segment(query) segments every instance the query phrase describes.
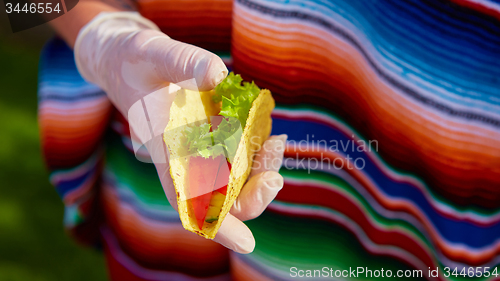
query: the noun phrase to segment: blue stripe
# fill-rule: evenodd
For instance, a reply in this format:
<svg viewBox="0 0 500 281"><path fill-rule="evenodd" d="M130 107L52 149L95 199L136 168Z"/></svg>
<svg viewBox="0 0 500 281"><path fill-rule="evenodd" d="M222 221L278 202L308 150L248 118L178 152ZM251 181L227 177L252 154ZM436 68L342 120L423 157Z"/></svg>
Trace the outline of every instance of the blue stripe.
<svg viewBox="0 0 500 281"><path fill-rule="evenodd" d="M385 74L391 73L400 81L404 80L421 89L425 89L435 96L455 104L483 110L497 115L500 111L500 52L495 51L500 49L500 22L481 18L472 11L464 12L460 8L447 6L445 2L435 1L431 7L427 2L413 0L408 2L383 0L355 1L286 1L282 0L254 1L240 0L239 3L252 9L275 17L296 19L308 22L330 30L334 34L346 40L359 50L377 72ZM377 69L375 62L368 54L372 48L376 49L375 59L384 69ZM421 81L431 84L449 93L444 94L429 87ZM264 2L274 2L282 4L282 9L269 6ZM434 101L429 104L436 109L450 106L443 104L436 106L431 105L439 102ZM447 10L449 14L437 14L441 10ZM365 36L369 40L368 44L361 41ZM314 12L321 12L324 17L319 17ZM460 113L451 113L456 116L467 115ZM334 20L334 24L324 19Z"/></svg>
<svg viewBox="0 0 500 281"><path fill-rule="evenodd" d="M365 152L360 152L355 148L353 152L349 147L348 155L353 159L360 158L364 159L366 164L363 170L388 197L404 199L412 202L422 210L425 215L429 218L432 224L445 239L453 243L464 244L474 248L478 248L490 246L499 239L498 233L500 233L500 223L485 227L480 227L472 223L465 221L457 221L449 219L436 212L432 206L421 191L409 183L397 182L388 177L368 156ZM347 143L351 138L338 129L314 122L289 120L274 118L272 134L288 134L288 140L298 142L302 140L306 140L308 134L310 141L313 134L315 140L336 140L339 142Z"/></svg>
<svg viewBox="0 0 500 281"><path fill-rule="evenodd" d="M82 100L86 100L105 97L107 95L98 87L85 81L79 73L74 62L73 51L60 39L54 38L47 43L42 51L42 55L40 61L38 98L40 102L52 100L62 102L75 103Z"/></svg>

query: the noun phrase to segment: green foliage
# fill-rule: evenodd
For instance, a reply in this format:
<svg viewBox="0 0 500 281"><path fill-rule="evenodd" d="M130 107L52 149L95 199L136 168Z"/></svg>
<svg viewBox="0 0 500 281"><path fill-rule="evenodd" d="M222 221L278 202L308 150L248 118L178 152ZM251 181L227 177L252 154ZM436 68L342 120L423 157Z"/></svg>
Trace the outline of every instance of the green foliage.
<svg viewBox="0 0 500 281"><path fill-rule="evenodd" d="M185 132L187 139L189 153L197 153L205 158L214 157L224 153L229 160L231 162L236 152L241 136L240 124L237 118L222 118L222 120L218 127L212 132L210 131L211 125L207 123L199 126L191 127L186 127Z"/></svg>
<svg viewBox="0 0 500 281"><path fill-rule="evenodd" d="M222 101L222 106L220 115L224 116L237 118L240 122L243 129L245 127L249 112L253 102L257 97L260 91L260 90L253 82L242 82L242 79L240 75L235 75L232 71L220 84L216 86L215 91L216 94L212 97L214 102L218 102Z"/></svg>
<svg viewBox="0 0 500 281"><path fill-rule="evenodd" d="M242 132L246 124L249 112L253 102L258 96L260 89L252 82L242 82L242 77L231 72L215 89L215 93L212 97L213 102L222 102L222 107L220 113L224 117L216 130L210 132L211 124L204 124L200 126L191 127L187 127L185 131L189 152L198 154L206 158L213 156L213 158L224 152L231 163L236 152Z"/></svg>
<svg viewBox="0 0 500 281"><path fill-rule="evenodd" d="M39 49L25 47L19 44L14 45L4 38L0 39L0 129L0 281L51 280L107 280L103 258L100 252L78 246L65 232L62 225L63 213L63 204L56 192L48 181L48 174L42 160L37 119L37 99L36 95Z"/></svg>

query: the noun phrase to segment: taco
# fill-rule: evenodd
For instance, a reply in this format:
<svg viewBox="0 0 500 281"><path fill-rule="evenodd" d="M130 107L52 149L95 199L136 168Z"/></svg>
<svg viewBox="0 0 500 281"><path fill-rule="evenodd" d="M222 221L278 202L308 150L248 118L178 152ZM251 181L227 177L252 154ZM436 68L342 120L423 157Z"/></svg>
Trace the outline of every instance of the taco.
<svg viewBox="0 0 500 281"><path fill-rule="evenodd" d="M214 238L222 222L239 194L251 171L254 155L271 133L271 113L275 105L270 90L261 90L252 82L242 82L241 76L231 73L214 90L207 92L181 90L177 93L170 110L170 118L164 134L164 141L169 151L170 172L176 191L179 214L184 228L209 239Z"/></svg>

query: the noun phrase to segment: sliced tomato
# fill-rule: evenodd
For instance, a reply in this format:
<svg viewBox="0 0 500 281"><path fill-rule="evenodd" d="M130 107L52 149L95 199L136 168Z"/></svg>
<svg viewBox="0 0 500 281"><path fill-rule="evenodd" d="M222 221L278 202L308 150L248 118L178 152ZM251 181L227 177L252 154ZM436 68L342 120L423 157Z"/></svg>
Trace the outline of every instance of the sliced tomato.
<svg viewBox="0 0 500 281"><path fill-rule="evenodd" d="M207 213L219 168L221 162L225 162L225 156L221 155L214 158L204 158L200 156L192 157L190 158L188 175L188 191L196 220L201 231Z"/></svg>
<svg viewBox="0 0 500 281"><path fill-rule="evenodd" d="M210 118L211 128L212 130L216 130L222 121L225 117L220 115L216 115L218 116L211 116Z"/></svg>
<svg viewBox="0 0 500 281"><path fill-rule="evenodd" d="M192 157L190 158L188 175L188 191L195 217L200 230L202 229L209 207L212 195L215 190L225 195L227 194L227 187L230 175L231 165L226 159L224 155L220 155L216 157L204 158L200 156ZM212 116L211 119L212 126L211 130L215 130L222 121L224 117L222 116Z"/></svg>
<svg viewBox="0 0 500 281"><path fill-rule="evenodd" d="M227 187L230 175L231 165L227 160L222 162L221 163L221 167L220 165L215 185L215 190L223 194L223 195L227 195Z"/></svg>

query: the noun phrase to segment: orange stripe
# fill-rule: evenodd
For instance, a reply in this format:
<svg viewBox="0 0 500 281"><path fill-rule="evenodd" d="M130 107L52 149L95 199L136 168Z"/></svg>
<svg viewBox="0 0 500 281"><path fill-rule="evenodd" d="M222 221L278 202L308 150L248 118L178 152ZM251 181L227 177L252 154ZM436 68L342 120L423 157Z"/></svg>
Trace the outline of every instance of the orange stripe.
<svg viewBox="0 0 500 281"><path fill-rule="evenodd" d="M164 32L174 39L200 46L200 47L215 50L229 51L230 46L231 30L232 0L213 1L187 0L165 1L155 1L138 0L138 11L145 17L156 23L160 28Z"/></svg>
<svg viewBox="0 0 500 281"><path fill-rule="evenodd" d="M310 94L339 107L338 111L345 119L364 123L358 123L370 139L379 141L380 152L381 156L395 166L421 174L434 189L466 204L472 201L478 204L495 206L500 204L495 198L500 198L498 192L500 184L500 133L486 129L445 119L402 97L380 79L367 64L361 54L350 45L327 32L297 23L278 23L257 17L236 7L233 24L233 56L235 69L259 81L269 81L269 86L279 87L290 96L305 94ZM459 132L449 128L454 126L474 132ZM255 22L274 27L271 29L254 24ZM301 87L318 89L313 91L304 92ZM424 120L423 116L430 117L431 121ZM457 193L465 199L457 199ZM492 192L498 195L491 199Z"/></svg>
<svg viewBox="0 0 500 281"><path fill-rule="evenodd" d="M426 215L412 205L409 205L406 200L400 200L390 199L381 194L371 179L367 177L363 171L356 169L343 169L348 173L369 192L374 199L386 209L395 212L402 212L410 214L420 222L421 222L426 231L431 237L433 244L439 251L452 260L460 260L471 265L481 265L494 259L500 252L500 242L494 246L474 253L466 250L459 250L448 246L447 242L440 237L438 231L434 228L432 223L426 216ZM345 160L344 156L338 153L327 151L304 151L304 149L296 148L292 146L287 146L285 152L285 157L291 157L324 159L328 159L332 162L339 158ZM416 241L420 244L420 239ZM370 218L366 220L372 221ZM425 245L421 248L426 248Z"/></svg>
<svg viewBox="0 0 500 281"><path fill-rule="evenodd" d="M230 254L231 270L231 274L232 280L237 281L252 281L256 280L263 281L273 281L268 277L267 277L238 258L237 254Z"/></svg>
<svg viewBox="0 0 500 281"><path fill-rule="evenodd" d="M206 275L214 275L227 271L229 259L227 249L221 245L184 230L180 222L176 223L169 223L149 221L121 203L110 186L103 185L103 202L105 209L107 221L120 242L124 251L138 262L149 267L159 269L167 269L172 268L176 270L185 272L202 273Z"/></svg>

